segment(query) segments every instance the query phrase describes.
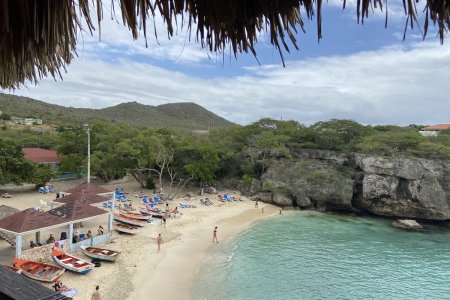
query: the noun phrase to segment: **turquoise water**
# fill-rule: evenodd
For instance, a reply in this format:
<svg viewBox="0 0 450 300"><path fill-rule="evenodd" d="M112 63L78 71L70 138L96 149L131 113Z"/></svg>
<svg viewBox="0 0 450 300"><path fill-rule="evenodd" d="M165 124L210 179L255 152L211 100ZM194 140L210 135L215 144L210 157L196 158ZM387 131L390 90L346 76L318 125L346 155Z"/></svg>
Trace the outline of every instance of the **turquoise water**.
<svg viewBox="0 0 450 300"><path fill-rule="evenodd" d="M300 212L275 217L255 225L232 242L214 249L213 256L203 264L193 289L193 299L442 299L450 299L450 231L431 227L427 233L415 233L398 230L390 226L390 221L367 217L358 217L310 212Z"/></svg>

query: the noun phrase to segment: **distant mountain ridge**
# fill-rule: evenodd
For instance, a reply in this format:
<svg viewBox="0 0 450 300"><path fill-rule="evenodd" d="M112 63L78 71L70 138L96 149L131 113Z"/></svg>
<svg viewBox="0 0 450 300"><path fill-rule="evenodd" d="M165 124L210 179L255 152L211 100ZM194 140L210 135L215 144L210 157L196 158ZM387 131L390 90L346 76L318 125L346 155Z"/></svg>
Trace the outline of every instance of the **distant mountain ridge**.
<svg viewBox="0 0 450 300"><path fill-rule="evenodd" d="M99 109L93 109L66 107L48 103L30 98L0 93L0 111L7 114L20 117L28 117L41 118L47 123L51 123L59 125L66 124L81 124L97 119L119 124L124 123L137 126L156 128L197 129L218 128L230 127L235 124L211 112L199 105L191 102L173 103L165 104L156 106L146 105L136 102L132 102L122 103L115 106Z"/></svg>

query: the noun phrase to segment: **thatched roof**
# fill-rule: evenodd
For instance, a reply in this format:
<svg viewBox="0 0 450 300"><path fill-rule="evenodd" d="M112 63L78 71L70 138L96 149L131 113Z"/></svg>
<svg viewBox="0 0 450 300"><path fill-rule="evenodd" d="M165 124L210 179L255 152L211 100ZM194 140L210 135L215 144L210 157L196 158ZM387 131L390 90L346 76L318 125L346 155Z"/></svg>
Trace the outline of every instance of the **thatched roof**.
<svg viewBox="0 0 450 300"><path fill-rule="evenodd" d="M224 0L218 1L201 0L112 0L112 13L115 5L121 8L121 19L131 32L134 39L138 37L140 28L147 39L146 21L157 14L162 16L166 24L169 37L174 35L178 15L187 21L188 30L192 30L196 24L196 39L203 47L215 52L223 53L224 49L229 45L233 53L250 52L256 56L254 48L259 32L266 31L270 36L270 41L278 50L283 60L282 48L289 51L286 41L290 40L295 48L299 48L293 34L297 28L303 29L303 18L317 18L318 38L321 39L321 14L322 0ZM15 88L28 80L35 82L48 74L54 77L61 76L60 72L74 57L78 31L93 31L97 26L99 31L103 16L102 0L43 1L39 0L1 0L0 5L0 88ZM450 7L447 0L416 0L426 1L424 31L425 35L430 21L438 25L440 38L442 43L446 31L450 26ZM383 9L382 0L357 0L357 11L358 21L364 21L372 7ZM417 22L416 2L412 0L402 0L407 17L407 26ZM87 24L86 28L81 28L83 23Z"/></svg>

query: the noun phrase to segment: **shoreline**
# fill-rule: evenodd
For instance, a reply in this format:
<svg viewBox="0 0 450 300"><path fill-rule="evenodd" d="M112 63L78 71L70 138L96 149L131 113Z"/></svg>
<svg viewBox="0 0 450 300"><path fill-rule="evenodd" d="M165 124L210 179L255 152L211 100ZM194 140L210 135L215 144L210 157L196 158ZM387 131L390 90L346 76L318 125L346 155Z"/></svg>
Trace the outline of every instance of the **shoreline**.
<svg viewBox="0 0 450 300"><path fill-rule="evenodd" d="M135 235L119 234L113 230L111 243L97 246L122 252L115 263L104 263L85 276L81 276L67 271L62 278L63 284L78 291L74 299L89 299L96 285L100 285L100 292L103 299L148 299L149 295L166 299L192 299L192 285L200 271L203 262L249 227L258 221L277 214L280 208L272 205L260 202L258 209L253 207L255 203L246 197L242 197L244 201L218 202L215 195L210 195L214 205L205 206L200 203L198 196L196 200L187 200L187 203L195 204L197 208L177 208L183 214L179 219L168 218L166 228L160 225L148 224ZM20 210L30 207L39 207L42 200L49 202L54 199L55 194L40 194L35 190L15 192L12 199L0 198L0 204L10 205ZM4 241L0 241L0 263L9 265L14 254L14 248ZM107 226L107 217L84 222L82 230L92 229L94 233L98 225ZM141 199L131 196L131 192L137 189L135 181L119 184L130 191L130 199L136 208L141 206ZM59 237L61 231L68 231L65 227L40 232L43 239L52 233ZM157 253L156 237L158 233L162 234L164 241L160 253ZM212 232L217 225L219 244L212 244ZM28 241L34 239L33 234L24 236L23 250L28 249ZM70 182L65 182L58 186L58 190L63 190L75 185ZM168 202L171 209L178 205L178 200L173 200ZM83 259L89 259L79 251L72 254ZM103 186L113 190L117 184L108 184ZM264 214L260 211L263 206L265 210ZM46 261L53 265L52 259Z"/></svg>
<svg viewBox="0 0 450 300"><path fill-rule="evenodd" d="M212 242L212 233L214 226L218 226L219 247L223 244L227 244L257 221L276 215L280 211L278 207L268 204L260 205L260 209L255 209L253 201L247 200L241 203L222 203L226 205L231 204L230 207L217 207L221 204L213 206L217 212L212 211L209 215L198 219L196 224L185 228L179 238L167 244L163 244L161 250L156 259L151 257L142 262L142 266L133 279L134 290L128 295L127 299L146 299L149 295L162 299L192 299L192 289L193 283L200 271L203 262L214 253L216 244ZM261 211L261 206L265 208L264 215Z"/></svg>

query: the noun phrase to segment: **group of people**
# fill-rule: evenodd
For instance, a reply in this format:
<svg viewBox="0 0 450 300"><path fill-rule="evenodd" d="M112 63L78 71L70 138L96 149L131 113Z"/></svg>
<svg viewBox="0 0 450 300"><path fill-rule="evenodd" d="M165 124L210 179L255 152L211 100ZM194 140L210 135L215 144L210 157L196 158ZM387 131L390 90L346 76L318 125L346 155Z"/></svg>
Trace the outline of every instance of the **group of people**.
<svg viewBox="0 0 450 300"><path fill-rule="evenodd" d="M69 288L60 281L57 281L53 286L56 292L62 293L71 291L72 289ZM91 300L101 300L101 299L100 290L99 292L100 287L101 286L97 285L91 297Z"/></svg>

